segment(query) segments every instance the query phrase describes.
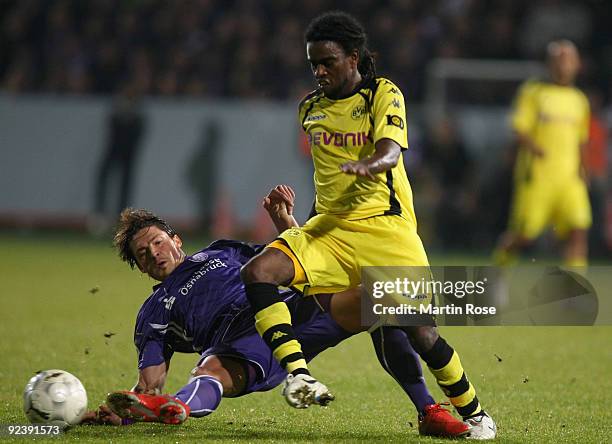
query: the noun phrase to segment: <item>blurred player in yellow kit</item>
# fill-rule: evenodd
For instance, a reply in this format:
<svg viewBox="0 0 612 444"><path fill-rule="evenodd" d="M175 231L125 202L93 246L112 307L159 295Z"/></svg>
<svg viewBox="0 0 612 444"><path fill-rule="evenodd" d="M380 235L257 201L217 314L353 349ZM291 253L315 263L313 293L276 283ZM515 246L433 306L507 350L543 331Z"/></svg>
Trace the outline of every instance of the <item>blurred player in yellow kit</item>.
<svg viewBox="0 0 612 444"><path fill-rule="evenodd" d="M589 106L586 96L573 85L580 68L580 60L578 51L574 44L566 39L550 42L547 48L547 58L550 75L549 81L527 81L520 89L515 102L512 123L519 145L514 174L514 192L508 229L501 237L495 256L496 262L501 265L512 263L522 249L528 246L547 228L552 225L556 237L564 241L564 264L570 266L587 266L587 231L591 224L591 212L582 163L582 152L588 138L589 124Z"/></svg>

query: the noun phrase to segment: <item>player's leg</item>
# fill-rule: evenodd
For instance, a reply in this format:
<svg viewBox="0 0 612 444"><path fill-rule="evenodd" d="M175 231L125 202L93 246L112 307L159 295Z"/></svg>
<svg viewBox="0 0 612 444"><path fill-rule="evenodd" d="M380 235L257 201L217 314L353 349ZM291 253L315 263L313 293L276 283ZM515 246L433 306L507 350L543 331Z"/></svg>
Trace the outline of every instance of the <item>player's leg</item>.
<svg viewBox="0 0 612 444"><path fill-rule="evenodd" d="M404 328L418 352L430 369L438 384L462 417L467 417L478 413L482 410L476 396L474 388L468 380L463 369L458 355L453 349L438 333L436 327L424 326L415 326Z"/></svg>
<svg viewBox="0 0 612 444"><path fill-rule="evenodd" d="M570 230L564 246L563 257L564 255L564 264L571 267L585 267L588 263L588 231L581 229Z"/></svg>
<svg viewBox="0 0 612 444"><path fill-rule="evenodd" d="M295 277L302 268L296 269L292 260L285 252L277 248L266 248L261 253L250 260L241 270L241 278L245 285L246 295L255 313L255 325L258 332L269 347L277 360L286 371L294 376L301 374L310 375L299 343L296 338L292 325L290 312L278 290L278 285L286 285L296 281Z"/></svg>
<svg viewBox="0 0 612 444"><path fill-rule="evenodd" d="M435 402L426 385L422 372L419 357L412 346L406 333L398 327L381 327L371 332L371 339L381 366L391 375L409 397L417 411L419 423L419 434L433 436L456 437L465 435L468 431L468 427L461 421L456 419L445 409ZM355 333L366 330L367 326L362 325L361 318L362 291L359 287L327 297L315 296L321 304L323 310L329 312L334 323L346 330ZM308 342L302 341L308 358Z"/></svg>
<svg viewBox="0 0 612 444"><path fill-rule="evenodd" d="M414 222L404 218L383 216L354 222L355 232L359 232L360 240L355 241L359 247L355 251L356 260L363 266L362 271L365 275L363 283L370 282L395 280L398 276L393 274L399 271L417 281L430 276L428 261L422 242L416 231ZM427 364L440 386L449 389L447 395L464 419L471 415L479 415L481 411L474 389L468 381L457 354L438 334L432 319L418 319L419 326L403 327L415 349ZM471 428L470 433L478 434L476 430ZM421 299L420 304L425 302Z"/></svg>
<svg viewBox="0 0 612 444"><path fill-rule="evenodd" d="M418 354L414 350L405 332L398 328L390 327L381 327L371 333L372 342L378 359L382 367L395 379L412 401L419 415L424 413L425 406L435 404L435 403L426 386L423 376ZM334 321L344 329L355 333L366 330L367 326L361 325L361 288L357 288L334 294L329 300L329 311Z"/></svg>
<svg viewBox="0 0 612 444"><path fill-rule="evenodd" d="M534 240L538 237L550 222L554 205L554 197L553 192L547 184L543 184L539 183L522 183L516 185L511 208L508 229L500 237L493 255L493 259L496 265L503 266L511 265L518 261L520 254L527 248L532 245Z"/></svg>
<svg viewBox="0 0 612 444"><path fill-rule="evenodd" d="M565 184L559 194L559 207L557 219L555 222L555 231L558 237L564 240L563 257L564 261L564 265L571 267L584 267L588 265L588 230L592 222L591 208L586 185L580 180L576 179Z"/></svg>
<svg viewBox="0 0 612 444"><path fill-rule="evenodd" d="M306 359L310 361L319 353L366 329L360 322L360 287L331 295L327 294L315 295L311 298L298 298L292 311L295 322L295 331L302 345ZM397 328L385 327L375 330L372 334L372 340L379 360L384 369L394 378L411 399L419 415L423 415L427 406L436 404L428 391L423 377L418 355L412 347L405 332ZM464 424L457 422L459 428Z"/></svg>
<svg viewBox="0 0 612 444"><path fill-rule="evenodd" d="M461 421L452 416L450 412L434 401L425 384L418 355L413 348L406 333L398 327L382 327L375 330L371 335L378 359L383 367L396 381L410 398L418 413L419 431L421 435L447 437L458 437L466 435L469 431L469 427Z"/></svg>
<svg viewBox="0 0 612 444"><path fill-rule="evenodd" d="M381 217L359 221L363 231L370 233L371 238L363 238L362 244L356 254L360 264L370 267L362 270L365 275L364 282L396 280L397 276L393 274L400 271L413 280L418 280L430 275L427 256L414 224L404 218L394 217ZM433 319L414 319L420 326L401 327L407 334L413 347L425 361L440 386L450 387L451 401L463 417L479 413L481 410L473 388L468 382L458 357L454 351L438 334ZM403 356L410 364L414 359L405 347ZM396 366L406 372L406 365L398 361ZM390 248L398 245L402 248ZM400 344L402 338L396 338Z"/></svg>
<svg viewBox="0 0 612 444"><path fill-rule="evenodd" d="M260 254L244 266L241 274L246 290L247 296L256 313L256 328L273 351L275 357L289 374L287 378L285 394L287 400L293 407L304 408L313 403L324 405L334 398L326 387L310 376L299 342L295 338L288 309L278 294L277 285L291 285L308 284L312 293L340 291L355 286L359 283L358 267L352 261L353 255L349 244L342 242L337 237L346 229L342 227L343 220L327 215L318 215L310 219L302 228L293 228L284 232Z"/></svg>
<svg viewBox="0 0 612 444"><path fill-rule="evenodd" d="M425 384L418 354L414 350L411 345L406 333L402 330L396 327L381 327L371 332L371 338L379 361L381 365L397 382L411 399L419 415L424 415L425 407L435 403Z"/></svg>
<svg viewBox="0 0 612 444"><path fill-rule="evenodd" d="M458 354L438 333L436 327L430 326L416 326L414 327L404 327L410 339L422 358L427 364L430 371L435 378L438 384L456 410L470 427L470 438L489 439L496 437L496 426L494 422L482 408L476 395L475 389L469 380L463 368Z"/></svg>
<svg viewBox="0 0 612 444"><path fill-rule="evenodd" d="M219 405L222 397L234 397L240 395L244 390L255 371L245 360L213 355L205 358L200 365L193 369L192 376L187 385L180 389L174 396L189 406L191 411L190 416L201 417L211 414Z"/></svg>
<svg viewBox="0 0 612 444"><path fill-rule="evenodd" d="M510 230L508 230L500 236L493 254L494 263L499 266L506 266L514 264L518 259L520 253L533 244L532 240L525 237L520 234Z"/></svg>
<svg viewBox="0 0 612 444"><path fill-rule="evenodd" d="M107 403L111 410L125 420L131 421L158 422L169 424L182 424L188 416L201 417L211 414L218 406L223 396L228 397L237 396L243 392L249 380L254 379L253 375L255 371L248 362L240 359L212 355L205 357L201 363L192 370L192 376L186 385L173 395L158 395L146 394L124 391L115 392L108 395Z"/></svg>

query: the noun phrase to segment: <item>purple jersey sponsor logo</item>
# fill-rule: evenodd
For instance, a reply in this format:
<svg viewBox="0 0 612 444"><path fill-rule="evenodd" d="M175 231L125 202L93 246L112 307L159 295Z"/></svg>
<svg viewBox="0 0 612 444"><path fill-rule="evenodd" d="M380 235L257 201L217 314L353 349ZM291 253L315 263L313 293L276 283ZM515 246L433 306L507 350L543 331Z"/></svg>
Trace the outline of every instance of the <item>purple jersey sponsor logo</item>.
<svg viewBox="0 0 612 444"><path fill-rule="evenodd" d="M179 293L184 296L188 294L195 284L210 271L219 268L227 268L227 264L223 261L217 258L209 260L202 265L183 286L179 289Z"/></svg>

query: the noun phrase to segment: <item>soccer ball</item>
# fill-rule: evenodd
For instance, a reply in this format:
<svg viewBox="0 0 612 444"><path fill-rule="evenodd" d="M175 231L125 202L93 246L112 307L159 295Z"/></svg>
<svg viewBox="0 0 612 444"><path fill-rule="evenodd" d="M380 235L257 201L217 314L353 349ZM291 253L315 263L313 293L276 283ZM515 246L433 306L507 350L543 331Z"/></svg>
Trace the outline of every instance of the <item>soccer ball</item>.
<svg viewBox="0 0 612 444"><path fill-rule="evenodd" d="M24 412L31 423L55 425L65 428L79 423L87 408L87 394L81 382L72 374L65 371L53 369L39 372L31 378L24 390Z"/></svg>

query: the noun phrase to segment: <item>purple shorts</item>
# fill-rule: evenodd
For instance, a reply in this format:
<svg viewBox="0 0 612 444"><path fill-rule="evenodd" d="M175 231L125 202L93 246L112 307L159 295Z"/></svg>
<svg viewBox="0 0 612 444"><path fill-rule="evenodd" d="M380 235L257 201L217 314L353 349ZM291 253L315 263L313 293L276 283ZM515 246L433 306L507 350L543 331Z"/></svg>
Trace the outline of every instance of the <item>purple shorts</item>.
<svg viewBox="0 0 612 444"><path fill-rule="evenodd" d="M328 306L328 301L322 300L321 305L312 297L295 297L287 301L292 315L294 331L302 346L302 350L308 362L318 354L326 349L334 346L353 335L343 329L334 321L329 313L322 311L321 306ZM258 391L267 391L279 385L285 378L287 374L283 368L277 362L268 346L258 334L254 333L211 347L203 352L198 365L208 356L221 356L234 358L245 361L254 370L254 377L250 377L245 389L239 396Z"/></svg>

